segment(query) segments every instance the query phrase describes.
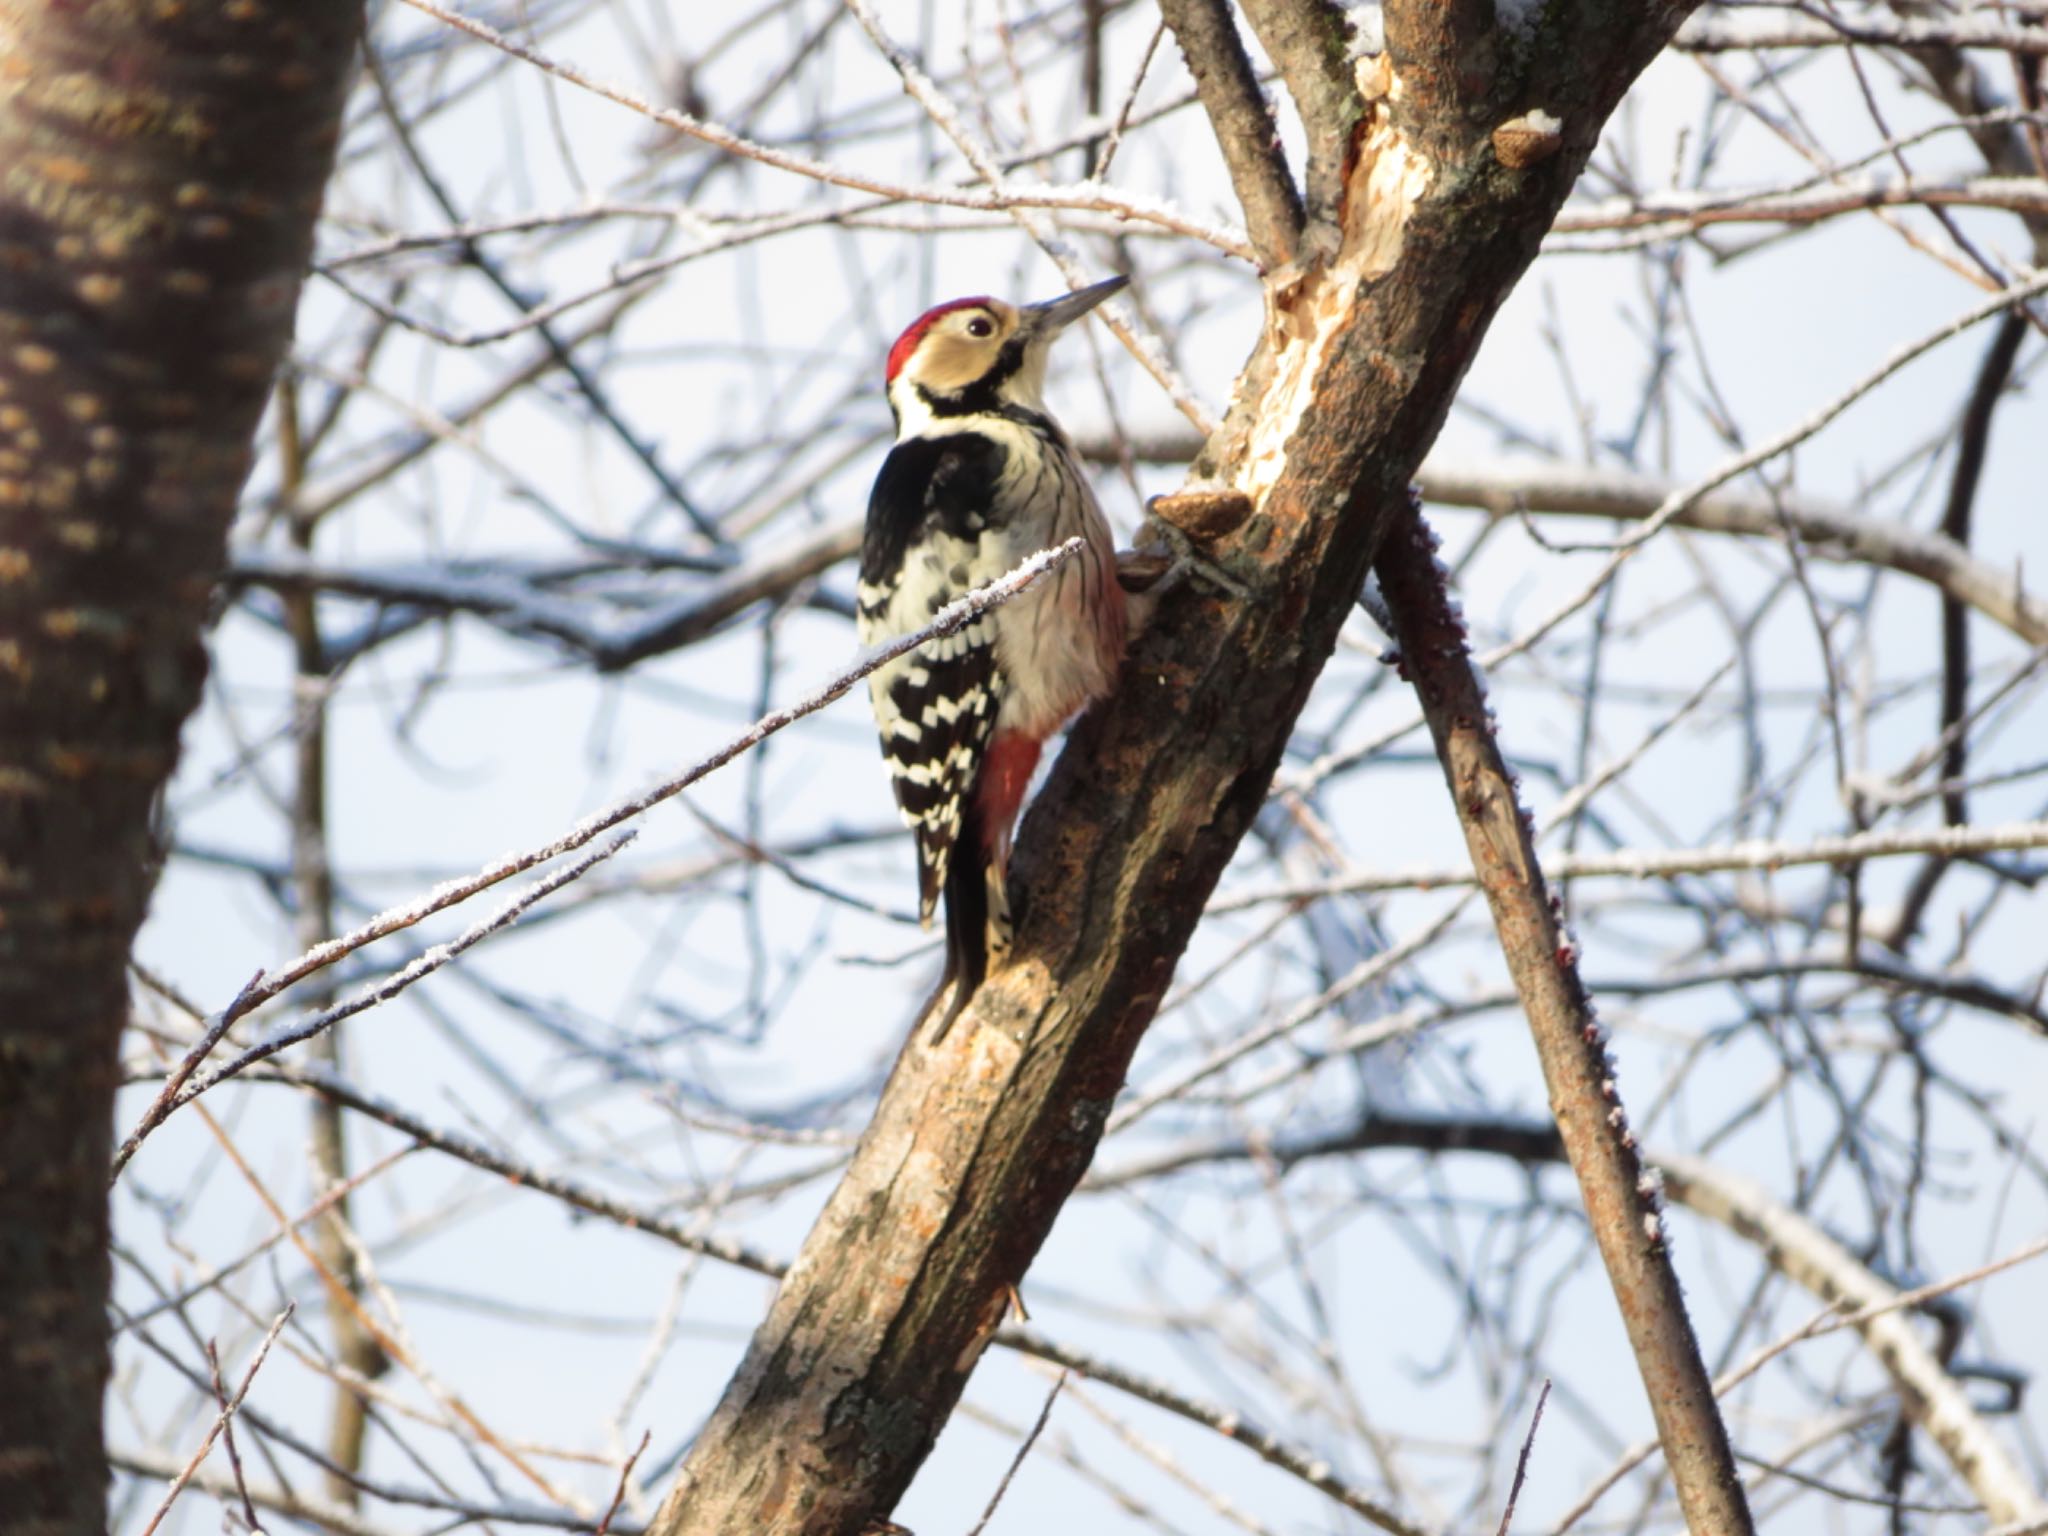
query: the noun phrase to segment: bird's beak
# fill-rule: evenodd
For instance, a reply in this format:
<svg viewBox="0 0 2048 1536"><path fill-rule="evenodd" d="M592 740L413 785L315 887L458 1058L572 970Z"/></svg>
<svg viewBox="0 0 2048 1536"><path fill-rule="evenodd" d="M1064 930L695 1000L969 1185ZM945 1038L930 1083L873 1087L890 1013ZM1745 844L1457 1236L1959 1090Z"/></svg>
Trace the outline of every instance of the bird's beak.
<svg viewBox="0 0 2048 1536"><path fill-rule="evenodd" d="M1055 335L1128 285L1128 277L1116 276L1052 300L1023 306L1022 312L1032 331L1048 336Z"/></svg>

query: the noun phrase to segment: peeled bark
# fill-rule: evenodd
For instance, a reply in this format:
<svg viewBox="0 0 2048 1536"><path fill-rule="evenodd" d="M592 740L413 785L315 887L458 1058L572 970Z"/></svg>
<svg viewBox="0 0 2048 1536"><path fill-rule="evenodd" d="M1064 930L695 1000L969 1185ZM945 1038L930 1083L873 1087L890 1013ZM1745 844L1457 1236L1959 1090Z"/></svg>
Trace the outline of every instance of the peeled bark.
<svg viewBox="0 0 2048 1536"><path fill-rule="evenodd" d="M128 952L157 873L150 816L203 679L202 624L269 383L286 347L362 18L355 0L111 0L71 4L0 2L0 443L0 1504L12 1532L102 1533L106 1510L100 1407L108 1369L107 1165Z"/></svg>
<svg viewBox="0 0 2048 1536"><path fill-rule="evenodd" d="M909 1041L851 1166L806 1243L653 1528L657 1533L852 1533L894 1505L936 1439L1019 1280L1089 1161L1133 1053L1218 878L1262 804L1286 740L1421 461L1496 309L1526 268L1617 100L1689 8L1605 0L1547 7L1526 39L1500 31L1491 1L1393 0L1385 8L1388 55L1358 66L1358 96L1328 109L1347 119L1339 218L1304 231L1301 259L1268 275L1269 322L1198 473L1248 496L1253 514L1209 551L1253 592L1242 602L1185 590L1167 602L1130 657L1117 695L1080 725L1022 831L1012 875L1022 908L1016 947L939 1047ZM1288 85L1312 118L1329 96L1328 49L1292 33L1303 79ZM1538 106L1562 124L1548 144L1494 133ZM1306 2L1300 24L1334 26L1335 10Z"/></svg>

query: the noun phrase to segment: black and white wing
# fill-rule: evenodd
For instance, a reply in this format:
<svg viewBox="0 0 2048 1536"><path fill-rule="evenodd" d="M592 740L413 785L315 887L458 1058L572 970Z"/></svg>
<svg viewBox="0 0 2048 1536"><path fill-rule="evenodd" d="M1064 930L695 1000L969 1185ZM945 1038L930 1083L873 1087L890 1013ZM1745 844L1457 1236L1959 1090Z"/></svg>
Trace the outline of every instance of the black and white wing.
<svg viewBox="0 0 2048 1536"><path fill-rule="evenodd" d="M871 496L862 552L857 613L860 640L869 645L921 628L939 609L1003 571L984 571L984 539L1004 466L1004 447L984 435L969 432L903 440L886 457ZM997 663L995 621L987 615L952 635L929 643L870 674L870 694L899 809L915 835L919 855L920 917L929 922L945 884L953 850L974 814L971 795L999 710L1004 679Z"/></svg>

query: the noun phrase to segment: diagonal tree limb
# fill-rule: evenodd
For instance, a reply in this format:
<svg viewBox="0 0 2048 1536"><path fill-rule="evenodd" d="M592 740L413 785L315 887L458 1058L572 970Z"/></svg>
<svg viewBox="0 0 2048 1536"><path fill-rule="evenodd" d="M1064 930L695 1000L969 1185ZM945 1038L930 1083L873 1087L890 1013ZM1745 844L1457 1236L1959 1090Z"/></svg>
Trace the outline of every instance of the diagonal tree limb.
<svg viewBox="0 0 2048 1536"><path fill-rule="evenodd" d="M466 876L444 882L411 901L381 911L351 931L315 945L275 971L259 970L224 1009L210 1017L200 1037L169 1075L161 1091L114 1154L110 1177L116 1181L143 1141L204 1082L188 1089L188 1082L234 1024L268 1000L368 944L412 926L518 874L582 848L603 833L654 808L756 746L762 740L840 698L858 682L889 661L935 639L951 635L993 607L1011 599L1079 551L1082 540L1076 538L1027 558L1007 575L946 605L922 629L867 649L852 665L806 696L762 716L751 727L687 769L585 818L550 842L499 859Z"/></svg>
<svg viewBox="0 0 2048 1536"><path fill-rule="evenodd" d="M1662 1210L1627 1123L1605 1037L1579 975L1577 952L1539 866L1532 831L1491 725L1486 699L1430 533L1417 510L1408 527L1383 543L1377 564L1382 590L1396 621L1403 667L1422 702L1474 865L1537 1047L1555 1121L1581 1190L1591 1231L1606 1267L1690 1530L1730 1536L1753 1528L1734 1456L1664 1235Z"/></svg>
<svg viewBox="0 0 2048 1536"><path fill-rule="evenodd" d="M1012 871L1020 918L1015 945L939 1048L908 1041L844 1179L828 1202L652 1528L663 1534L851 1532L894 1505L936 1439L1019 1280L1089 1161L1133 1053L1218 878L1260 809L1295 720L1357 596L1383 532L1406 511L1406 483L1434 436L1496 309L1525 269L1619 97L1689 8L1615 0L1545 9L1539 48L1469 67L1495 26L1491 8L1396 0L1386 6L1387 55L1363 65L1333 251L1270 282L1268 326L1197 472L1235 488L1255 510L1208 552L1255 595L1229 604L1184 588L1166 601L1127 662L1118 694L1079 725L1022 830ZM1535 98L1561 123L1553 157L1511 168L1495 155L1490 130L1528 111Z"/></svg>

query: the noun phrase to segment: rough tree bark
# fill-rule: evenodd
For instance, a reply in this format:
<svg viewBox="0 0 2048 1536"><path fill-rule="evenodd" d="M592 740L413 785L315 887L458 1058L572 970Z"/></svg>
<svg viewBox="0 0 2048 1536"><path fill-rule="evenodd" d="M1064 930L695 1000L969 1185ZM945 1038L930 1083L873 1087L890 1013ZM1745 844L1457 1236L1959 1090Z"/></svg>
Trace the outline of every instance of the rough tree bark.
<svg viewBox="0 0 2048 1536"><path fill-rule="evenodd" d="M660 1534L855 1532L894 1505L928 1451L1064 1200L1085 1170L1134 1050L1219 875L1262 803L1285 742L1387 529L1406 514L1407 482L1435 435L1494 311L1526 268L1619 96L1685 17L1688 4L1563 0L1533 13L1522 35L1501 30L1492 0L1388 0L1385 56L1361 61L1340 92L1330 66L1347 45L1340 12L1319 0L1261 0L1247 10L1308 123L1310 197L1297 258L1267 274L1268 320L1226 421L1195 466L1199 477L1248 497L1252 514L1210 550L1253 590L1247 602L1187 593L1169 601L1132 653L1116 698L1081 724L1022 831L1014 868L1023 903L1016 946L939 1048L908 1042L851 1166L806 1243L653 1527ZM1195 61L1206 110L1226 133L1234 116L1222 93L1242 72L1213 56ZM1270 232L1284 230L1285 206L1262 156L1232 162L1241 193L1255 182ZM1179 35L1184 49L1215 33L1213 7L1179 6L1171 14L1205 23Z"/></svg>
<svg viewBox="0 0 2048 1536"><path fill-rule="evenodd" d="M0 1L0 449L0 1504L10 1532L100 1534L106 1515L100 1408L107 1370L107 1163L128 950L156 877L149 820L204 674L199 635L264 398L287 343L362 20L358 0Z"/></svg>

